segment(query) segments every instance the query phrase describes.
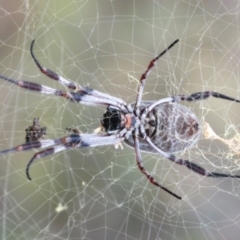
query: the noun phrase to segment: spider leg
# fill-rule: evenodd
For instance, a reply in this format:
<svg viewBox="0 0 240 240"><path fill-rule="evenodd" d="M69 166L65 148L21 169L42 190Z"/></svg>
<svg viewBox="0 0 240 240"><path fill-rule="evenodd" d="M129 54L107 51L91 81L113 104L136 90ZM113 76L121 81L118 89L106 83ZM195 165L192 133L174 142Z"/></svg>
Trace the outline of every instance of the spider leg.
<svg viewBox="0 0 240 240"><path fill-rule="evenodd" d="M71 89L75 90L77 87L77 85L75 83L71 82L64 78L60 76L56 73L53 71L42 66L38 60L36 58L33 52L33 48L35 40L35 39L31 41L30 51L31 55L34 61L41 72L50 78L57 81L61 84L66 86Z"/></svg>
<svg viewBox="0 0 240 240"><path fill-rule="evenodd" d="M211 97L223 99L235 102L240 103L240 100L236 99L220 93L210 91L206 91L204 92L200 92L194 93L190 95L180 95L161 99L146 107L141 116L141 119L144 120L149 112L155 107L160 104L168 102L170 103L172 102L187 101L191 102L192 101L200 101L208 98Z"/></svg>
<svg viewBox="0 0 240 240"><path fill-rule="evenodd" d="M136 108L137 115L139 115L139 110L141 102L143 92L145 84L145 80L147 77L149 73L156 63L157 60L161 57L170 49L180 40L178 39L177 39L169 46L149 63L147 70L143 73L140 79L140 83L138 88L138 92L137 96L135 110Z"/></svg>
<svg viewBox="0 0 240 240"><path fill-rule="evenodd" d="M226 174L214 172L210 172L206 170L200 166L187 160L178 159L178 160L177 163L182 165L184 165L191 170L204 176L208 177L225 178L229 177L230 178L240 178L240 175L236 175ZM170 157L174 160L174 157L176 160L176 157L174 155ZM179 162L180 160L180 163L178 163Z"/></svg>
<svg viewBox="0 0 240 240"><path fill-rule="evenodd" d="M47 140L43 140L32 142L22 144L10 149L4 150L0 152L0 156L8 153L25 151L33 149L45 149L41 151L36 153L29 162L26 169L26 174L28 179L31 180L29 173L29 169L34 160L48 156L67 149L74 148L94 147L112 145L120 144L119 143L124 140L124 137L116 137L115 135L107 136L109 135L86 134L79 134L75 133L64 137L55 139Z"/></svg>
<svg viewBox="0 0 240 240"><path fill-rule="evenodd" d="M6 81L16 85L19 87L27 89L33 91L39 92L46 95L53 95L63 97L69 100L74 102L78 102L83 104L90 105L110 106L111 105L116 107L126 112L126 106L114 100L114 98L112 99L101 98L96 96L85 94L87 93L79 92L68 92L56 89L32 82L19 80L16 80L0 75L0 78Z"/></svg>
<svg viewBox="0 0 240 240"><path fill-rule="evenodd" d="M47 68L42 66L35 56L33 52L33 48L35 40L34 39L31 43L30 52L33 59L40 71L47 76L52 79L57 81L61 84L68 87L70 89L76 90L76 92L85 95L91 95L100 98L104 99L108 99L122 105L126 105L126 103L122 100L120 98L114 97L109 95L92 89L88 87L83 87L79 85L64 78L53 71Z"/></svg>
<svg viewBox="0 0 240 240"><path fill-rule="evenodd" d="M0 156L3 155L10 153L26 151L34 149L36 149L40 148L40 149L55 145L63 143L62 142L60 137L59 139L47 140L42 140L27 142L25 143L12 148L0 151Z"/></svg>
<svg viewBox="0 0 240 240"><path fill-rule="evenodd" d="M147 178L152 184L162 189L178 199L180 199L182 198L171 191L159 184L149 172L144 168L141 156L139 145L139 141L137 135L138 137L138 130L136 129L133 137L134 137L135 154L136 156L137 165L139 169Z"/></svg>
<svg viewBox="0 0 240 240"><path fill-rule="evenodd" d="M66 150L71 147L69 147L66 145L57 145L59 146L54 146L50 148L45 149L39 152L35 153L28 163L26 169L26 175L28 179L29 180L31 181L32 180L30 176L29 171L31 165L34 161L36 159L42 158L59 152L65 150Z"/></svg>
<svg viewBox="0 0 240 240"><path fill-rule="evenodd" d="M110 136L106 135L83 134L82 134L72 134L64 138L53 140L57 142L61 141L62 145L54 145L53 147L45 149L35 154L29 162L26 168L26 174L28 179L31 180L31 178L29 174L29 170L31 165L34 161L36 159L42 158L56 153L65 150L72 148L96 147L100 146L113 145L119 144L120 142L124 140L124 138L118 138L114 135Z"/></svg>
<svg viewBox="0 0 240 240"><path fill-rule="evenodd" d="M29 173L29 169L34 160L48 156L67 149L74 148L95 147L120 144L119 143L125 139L122 137L116 137L115 135L107 136L109 135L87 134L80 134L77 133L61 138L47 140L43 140L32 142L25 143L16 147L1 151L0 156L8 153L15 152L20 152L29 150L34 149L44 149L43 151L35 153L31 160L29 162L26 169L27 179L31 180Z"/></svg>
<svg viewBox="0 0 240 240"><path fill-rule="evenodd" d="M178 101L185 101L183 100L190 101L200 101L206 99L210 97L218 98L227 100L240 103L240 100L230 97L220 93L210 91L206 91L204 92L200 92L194 93L190 95L182 95L174 97L173 98L173 102Z"/></svg>
<svg viewBox="0 0 240 240"><path fill-rule="evenodd" d="M164 152L154 145L149 137L145 137L145 139L149 144L152 148L153 148L161 155L165 157L175 163L186 166L186 167L195 172L201 175L208 177L220 177L227 178L225 177L234 178L240 178L240 175L234 175L219 173L215 172L211 172L206 170L200 166L196 164L191 162L188 160L184 160L176 157L175 155Z"/></svg>

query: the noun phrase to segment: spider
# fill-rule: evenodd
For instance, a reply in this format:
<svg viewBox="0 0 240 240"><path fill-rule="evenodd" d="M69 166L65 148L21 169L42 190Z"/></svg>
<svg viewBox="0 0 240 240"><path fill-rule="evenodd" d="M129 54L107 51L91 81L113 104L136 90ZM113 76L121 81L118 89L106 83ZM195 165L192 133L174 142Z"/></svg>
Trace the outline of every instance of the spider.
<svg viewBox="0 0 240 240"><path fill-rule="evenodd" d="M33 52L33 48L35 40L31 42L30 52L33 59L37 66L43 74L67 87L73 91L64 91L48 87L37 83L13 79L0 75L0 78L19 87L42 93L44 95L54 95L59 97L63 97L72 102L96 106L107 106L106 111L101 119L102 133L87 134L72 130L72 133L60 138L28 142L6 150L1 151L0 155L12 152L17 152L35 149L43 149L33 155L26 168L27 179L31 180L29 169L32 163L37 159L42 158L69 149L74 148L97 147L109 145L117 145L123 142L135 149L135 156L138 168L147 178L150 182L178 199L182 198L157 182L151 174L144 168L141 156L141 151L158 154L162 157L166 158L175 163L185 166L194 172L207 177L221 177L240 178L240 175L232 175L208 171L196 164L189 161L176 157L174 153L183 151L193 146L200 139L200 132L199 121L195 114L186 107L179 104L180 101L198 101L213 97L240 103L240 100L212 91L197 92L190 95L181 95L164 98L157 101L142 101L142 97L146 78L158 59L160 58L180 40L177 39L155 58L151 60L146 70L141 76L137 92L136 102L129 104L119 98L85 87L79 85L66 79L49 69L42 66L36 58Z"/></svg>
<svg viewBox="0 0 240 240"><path fill-rule="evenodd" d="M26 142L26 143L29 142L37 141L43 138L46 134L46 127L41 127L39 123L39 118L34 118L32 126L29 126L29 127L25 129L26 133L26 138L25 136Z"/></svg>

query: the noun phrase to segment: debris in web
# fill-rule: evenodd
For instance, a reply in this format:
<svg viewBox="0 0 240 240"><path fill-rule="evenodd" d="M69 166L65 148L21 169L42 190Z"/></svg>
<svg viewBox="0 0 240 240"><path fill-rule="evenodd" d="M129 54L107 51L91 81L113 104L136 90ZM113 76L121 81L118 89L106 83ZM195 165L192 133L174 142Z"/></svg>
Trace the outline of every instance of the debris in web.
<svg viewBox="0 0 240 240"><path fill-rule="evenodd" d="M205 138L205 139L218 140L222 142L228 146L235 155L239 155L240 157L240 133L236 133L232 138L228 139L226 139L222 138L215 133L211 127L209 123L205 122L203 124L202 133Z"/></svg>

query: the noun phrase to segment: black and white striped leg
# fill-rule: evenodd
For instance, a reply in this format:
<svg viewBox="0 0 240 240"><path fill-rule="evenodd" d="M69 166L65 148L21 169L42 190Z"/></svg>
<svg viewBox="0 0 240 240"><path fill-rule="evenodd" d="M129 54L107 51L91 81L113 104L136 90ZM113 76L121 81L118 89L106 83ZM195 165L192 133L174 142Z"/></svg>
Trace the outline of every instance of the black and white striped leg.
<svg viewBox="0 0 240 240"><path fill-rule="evenodd" d="M39 92L46 95L53 95L63 97L71 101L76 102L83 104L90 105L111 106L109 105L114 106L120 109L125 112L127 112L126 107L126 106L119 103L114 100L114 97L111 101L111 99L102 98L78 92L67 92L49 87L37 83L26 81L10 79L0 74L0 78L6 81L16 85L19 87L27 89L31 91L34 91Z"/></svg>
<svg viewBox="0 0 240 240"><path fill-rule="evenodd" d="M116 137L115 135L107 136L109 135L86 134L79 134L75 133L65 137L55 139L45 140L40 140L38 141L25 143L17 146L10 149L4 150L0 152L0 156L9 153L26 151L34 149L44 149L41 151L36 153L29 162L26 169L27 179L31 180L29 173L29 169L31 165L35 159L39 159L45 157L62 151L67 149L74 148L95 147L111 145L116 145L123 141L125 138Z"/></svg>
<svg viewBox="0 0 240 240"><path fill-rule="evenodd" d="M135 107L137 115L139 115L139 110L141 102L143 92L145 84L145 80L147 77L152 68L155 66L156 61L160 58L169 50L180 40L178 39L177 39L169 46L149 63L147 70L143 73L140 79L140 83L138 88L138 92L136 102L136 107Z"/></svg>
<svg viewBox="0 0 240 240"><path fill-rule="evenodd" d="M173 98L173 102L178 101L200 101L206 99L210 97L218 98L227 100L240 103L240 100L236 99L220 93L210 91L206 91L204 92L200 92L194 93L190 95L182 95L174 97Z"/></svg>
<svg viewBox="0 0 240 240"><path fill-rule="evenodd" d="M44 68L36 58L33 52L33 48L35 41L36 40L32 40L30 48L30 52L33 59L40 71L47 76L52 79L57 81L63 85L64 85L71 89L75 90L77 87L77 86L74 82L70 82L70 81L58 75L58 74L51 70L46 68L45 66Z"/></svg>
<svg viewBox="0 0 240 240"><path fill-rule="evenodd" d="M41 72L50 78L57 81L61 84L68 87L70 89L76 90L76 92L85 95L91 95L99 98L106 99L113 101L121 105L126 105L126 102L125 102L119 98L115 97L109 95L92 89L88 87L83 87L79 85L64 78L53 71L47 68L42 66L35 56L33 52L33 48L35 40L33 40L31 44L30 51L32 57L37 66Z"/></svg>
<svg viewBox="0 0 240 240"><path fill-rule="evenodd" d="M145 108L145 109L141 116L141 120L144 121L147 115L152 109L158 105L165 103L171 103L183 101L188 101L190 102L195 101L199 101L204 100L210 97L212 97L226 100L235 102L240 103L240 100L236 99L220 93L210 91L206 91L204 92L200 92L194 93L190 95L182 95L171 97L164 98L157 101Z"/></svg>
<svg viewBox="0 0 240 240"><path fill-rule="evenodd" d="M240 175L236 175L226 174L215 172L208 171L203 168L200 166L187 160L179 159L174 155L170 155L169 159L174 162L178 164L186 166L186 167L195 172L206 177L227 178L227 177L232 178L240 178Z"/></svg>
<svg viewBox="0 0 240 240"><path fill-rule="evenodd" d="M31 180L31 178L29 174L29 170L31 165L35 160L35 159L39 159L59 152L72 148L78 148L95 147L111 145L116 145L120 143L120 142L124 140L124 138L118 138L114 135L111 136L105 135L85 134L72 134L68 136L63 138L54 140L59 145L56 145L56 144L49 148L43 150L35 154L29 162L26 168L26 174L28 179ZM60 146L59 141L61 141L61 145Z"/></svg>
<svg viewBox="0 0 240 240"><path fill-rule="evenodd" d="M196 164L191 162L188 160L184 160L176 157L175 155L164 152L154 145L149 137L145 137L145 139L153 149L154 149L161 155L175 163L185 166L191 170L201 175L208 177L214 177L218 178L220 177L227 178L225 177L234 178L240 178L240 175L234 175L219 173L215 172L211 172L206 170L200 166Z"/></svg>
<svg viewBox="0 0 240 240"><path fill-rule="evenodd" d="M141 156L139 144L138 135L138 130L136 130L134 135L134 139L135 153L137 165L140 170L147 178L152 184L162 189L171 195L177 198L177 199L181 199L182 198L171 191L159 184L149 172L144 168Z"/></svg>
<svg viewBox="0 0 240 240"><path fill-rule="evenodd" d="M26 151L34 149L41 149L56 145L62 144L67 140L63 140L68 137L62 137L64 138L50 139L44 139L35 141L27 142L25 143L12 148L0 151L0 156L10 153ZM71 135L68 136L71 137Z"/></svg>

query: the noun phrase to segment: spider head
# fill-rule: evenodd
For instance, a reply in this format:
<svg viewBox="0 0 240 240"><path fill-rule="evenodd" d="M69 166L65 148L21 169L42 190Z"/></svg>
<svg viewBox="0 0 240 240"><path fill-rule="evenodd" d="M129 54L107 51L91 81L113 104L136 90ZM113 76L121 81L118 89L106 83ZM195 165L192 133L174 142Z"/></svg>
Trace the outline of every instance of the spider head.
<svg viewBox="0 0 240 240"><path fill-rule="evenodd" d="M110 133L121 130L124 126L123 125L122 119L122 115L119 109L110 106L106 109L108 110L104 113L102 118L101 121L102 126L107 133Z"/></svg>

